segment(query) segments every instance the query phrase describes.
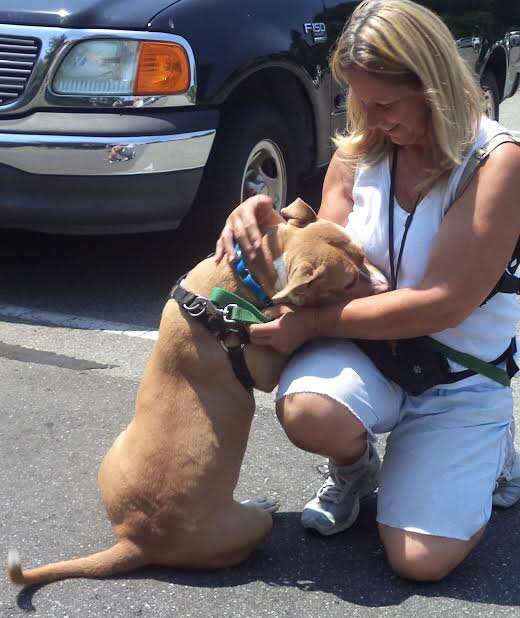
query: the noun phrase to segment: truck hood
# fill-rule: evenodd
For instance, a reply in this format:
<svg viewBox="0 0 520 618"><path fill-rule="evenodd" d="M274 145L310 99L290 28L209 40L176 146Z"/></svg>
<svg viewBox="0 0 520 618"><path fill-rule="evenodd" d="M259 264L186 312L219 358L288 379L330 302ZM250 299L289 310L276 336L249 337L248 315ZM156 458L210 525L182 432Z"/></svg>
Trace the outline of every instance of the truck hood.
<svg viewBox="0 0 520 618"><path fill-rule="evenodd" d="M48 26L68 28L101 28L131 30L146 30L148 22L157 14L172 4L175 4L174 0L22 0L0 0L0 24Z"/></svg>

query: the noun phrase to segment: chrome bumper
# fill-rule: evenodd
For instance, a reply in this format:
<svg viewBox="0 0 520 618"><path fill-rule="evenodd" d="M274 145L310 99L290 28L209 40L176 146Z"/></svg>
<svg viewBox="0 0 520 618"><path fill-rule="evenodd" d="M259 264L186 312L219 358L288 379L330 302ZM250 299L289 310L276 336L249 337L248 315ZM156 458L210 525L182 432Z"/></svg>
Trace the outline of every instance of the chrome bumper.
<svg viewBox="0 0 520 618"><path fill-rule="evenodd" d="M187 133L166 135L118 137L102 137L0 133L0 163L31 174L87 176L102 175L109 176L161 173L204 168L215 137L215 129Z"/></svg>

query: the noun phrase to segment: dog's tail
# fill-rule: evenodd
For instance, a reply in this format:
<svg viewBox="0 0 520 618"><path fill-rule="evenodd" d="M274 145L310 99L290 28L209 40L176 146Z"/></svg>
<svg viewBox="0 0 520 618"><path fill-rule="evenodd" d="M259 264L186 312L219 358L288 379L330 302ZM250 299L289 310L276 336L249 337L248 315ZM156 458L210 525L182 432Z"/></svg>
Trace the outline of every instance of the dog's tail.
<svg viewBox="0 0 520 618"><path fill-rule="evenodd" d="M76 577L95 578L101 578L133 570L148 563L140 547L126 539L122 539L110 548L92 555L72 560L54 563L27 570L22 569L18 551L10 549L8 557L7 575L12 582L19 585L29 585L50 582L63 579Z"/></svg>

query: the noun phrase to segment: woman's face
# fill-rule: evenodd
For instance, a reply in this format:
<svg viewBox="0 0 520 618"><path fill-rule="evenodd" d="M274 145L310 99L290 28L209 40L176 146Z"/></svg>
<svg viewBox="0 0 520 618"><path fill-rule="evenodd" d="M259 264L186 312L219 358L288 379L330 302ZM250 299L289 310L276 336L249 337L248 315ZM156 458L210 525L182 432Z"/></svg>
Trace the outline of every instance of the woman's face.
<svg viewBox="0 0 520 618"><path fill-rule="evenodd" d="M408 85L392 83L391 79L378 77L359 69L349 69L346 74L350 87L350 91L365 112L366 116L367 126L372 129L378 129L385 133L393 143L404 146L419 145L427 145L430 110L421 92Z"/></svg>

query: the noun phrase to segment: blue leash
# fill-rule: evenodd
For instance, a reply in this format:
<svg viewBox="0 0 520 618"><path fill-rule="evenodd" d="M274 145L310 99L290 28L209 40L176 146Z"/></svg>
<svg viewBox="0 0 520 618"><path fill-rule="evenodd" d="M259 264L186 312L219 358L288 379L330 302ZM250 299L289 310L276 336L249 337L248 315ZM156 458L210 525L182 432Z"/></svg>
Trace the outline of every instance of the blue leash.
<svg viewBox="0 0 520 618"><path fill-rule="evenodd" d="M272 306L272 302L261 286L250 273L246 263L242 255L241 249L239 244L235 243L234 249L235 251L236 259L234 263L234 267L235 271L242 281L259 300L267 306Z"/></svg>

